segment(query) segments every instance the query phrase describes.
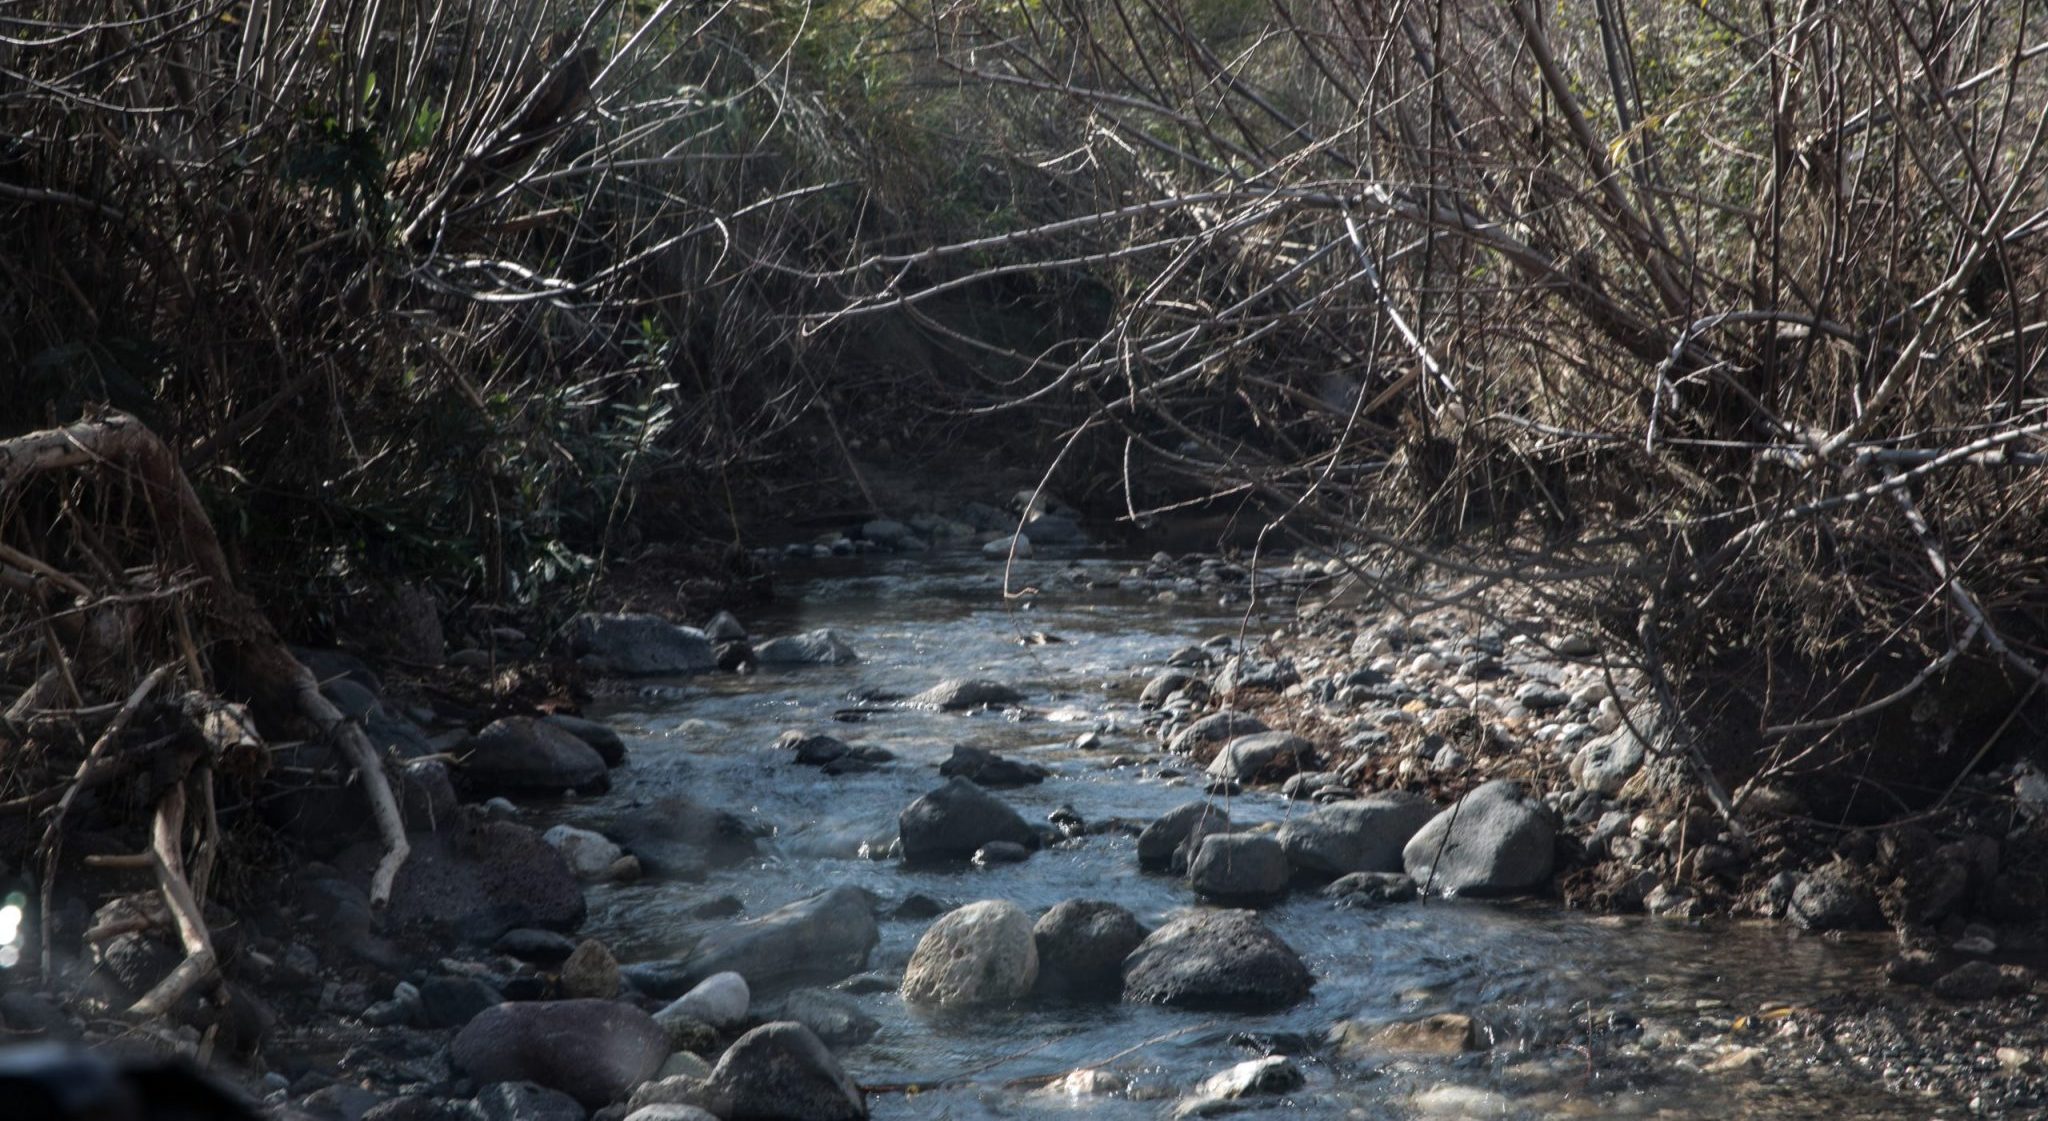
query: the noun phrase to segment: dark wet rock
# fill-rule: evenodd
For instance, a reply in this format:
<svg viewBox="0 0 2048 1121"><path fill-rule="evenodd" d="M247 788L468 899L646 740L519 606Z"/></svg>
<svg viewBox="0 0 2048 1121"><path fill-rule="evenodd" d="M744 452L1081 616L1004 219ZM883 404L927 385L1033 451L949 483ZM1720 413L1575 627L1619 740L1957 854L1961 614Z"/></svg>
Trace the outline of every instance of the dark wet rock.
<svg viewBox="0 0 2048 1121"><path fill-rule="evenodd" d="M754 991L768 991L797 984L833 981L865 968L869 954L880 939L873 915L874 898L861 888L841 886L792 903L756 918L719 927L704 936L687 960L688 972L698 980L726 970L740 974Z"/></svg>
<svg viewBox="0 0 2048 1121"><path fill-rule="evenodd" d="M984 867L1002 864L1022 863L1030 858L1031 850L1020 844L1006 841L994 841L977 848L971 863Z"/></svg>
<svg viewBox="0 0 2048 1121"><path fill-rule="evenodd" d="M1499 896L1535 891L1547 884L1554 865L1557 825L1553 813L1516 781L1496 780L1483 784L1424 825L1402 850L1405 872L1425 890L1446 895Z"/></svg>
<svg viewBox="0 0 2048 1121"><path fill-rule="evenodd" d="M1838 862L1818 869L1801 880L1792 894L1788 914L1801 927L1812 931L1880 929L1885 923L1876 894L1863 880L1853 866Z"/></svg>
<svg viewBox="0 0 2048 1121"><path fill-rule="evenodd" d="M1268 776L1272 777L1317 769L1315 745L1304 737L1282 732L1260 732L1235 738L1229 741L1210 763L1206 771L1213 777L1249 783Z"/></svg>
<svg viewBox="0 0 2048 1121"><path fill-rule="evenodd" d="M567 633L570 653L598 672L622 675L659 675L700 673L715 669L716 658L711 641L700 630L676 625L653 615L583 613L571 619Z"/></svg>
<svg viewBox="0 0 2048 1121"><path fill-rule="evenodd" d="M1008 841L1030 848L1037 844L1037 833L1012 807L965 778L953 778L941 787L915 800L898 817L904 859L913 862L968 860L984 845L996 841Z"/></svg>
<svg viewBox="0 0 2048 1121"><path fill-rule="evenodd" d="M783 1001L777 1018L803 1024L828 1045L836 1047L851 1047L867 1042L879 1031L879 1023L863 1011L857 1001L842 993L816 989L802 989L790 993Z"/></svg>
<svg viewBox="0 0 2048 1121"><path fill-rule="evenodd" d="M1315 875L1340 876L1355 872L1400 872L1403 868L1403 847L1438 813L1434 804L1424 796L1403 792L1391 792L1324 805L1283 825L1277 836L1293 867Z"/></svg>
<svg viewBox="0 0 2048 1121"><path fill-rule="evenodd" d="M484 1121L484 1116L476 1103L470 1100L439 1098L426 1095L408 1094L379 1103L362 1114L362 1121Z"/></svg>
<svg viewBox="0 0 2048 1121"><path fill-rule="evenodd" d="M1225 809L1205 801L1197 801L1181 805L1161 816L1142 830L1137 840L1137 853L1140 866L1149 869L1184 870L1192 851L1204 836L1214 833L1228 833L1231 829L1230 817Z"/></svg>
<svg viewBox="0 0 2048 1121"><path fill-rule="evenodd" d="M1347 873L1323 888L1322 895L1336 901L1338 906L1359 908L1384 903L1410 902L1419 896L1419 889L1415 882L1404 873L1367 871Z"/></svg>
<svg viewBox="0 0 2048 1121"><path fill-rule="evenodd" d="M595 749L570 732L555 725L528 717L506 717L493 722L458 748L458 772L466 787L481 794L558 794L566 790L588 793L603 792L609 785L605 760Z"/></svg>
<svg viewBox="0 0 2048 1121"><path fill-rule="evenodd" d="M709 620L703 629L705 636L713 642L723 643L748 640L749 635L743 624L730 612L721 610Z"/></svg>
<svg viewBox="0 0 2048 1121"><path fill-rule="evenodd" d="M983 788L1013 787L1040 783L1052 772L1038 764L1018 762L981 748L959 744L939 767L941 777L968 779Z"/></svg>
<svg viewBox="0 0 2048 1121"><path fill-rule="evenodd" d="M745 909L743 901L737 896L730 894L722 894L690 904L687 909L687 913L696 918L728 918L741 914Z"/></svg>
<svg viewBox="0 0 2048 1121"><path fill-rule="evenodd" d="M985 900L965 905L941 917L922 935L905 970L902 991L907 1001L948 1010L1016 1001L1029 994L1035 984L1039 967L1031 921L1015 904L1000 900Z"/></svg>
<svg viewBox="0 0 2048 1121"><path fill-rule="evenodd" d="M513 1081L492 1083L483 1087L474 1098L486 1121L585 1121L587 1114L582 1105L569 1095L534 1083Z"/></svg>
<svg viewBox="0 0 2048 1121"><path fill-rule="evenodd" d="M1888 959L1883 968L1886 977L1891 983L1913 985L1930 985L1946 971L1942 958L1932 950L1908 948Z"/></svg>
<svg viewBox="0 0 2048 1121"><path fill-rule="evenodd" d="M563 934L553 931L530 928L515 928L504 933L491 945L494 951L519 960L543 966L556 966L573 952L577 942Z"/></svg>
<svg viewBox="0 0 2048 1121"><path fill-rule="evenodd" d="M1093 900L1068 900L1054 906L1032 928L1039 958L1038 990L1042 995L1089 1000L1116 1000L1121 996L1123 962L1147 935L1134 913L1116 903Z"/></svg>
<svg viewBox="0 0 2048 1121"><path fill-rule="evenodd" d="M454 1067L478 1082L530 1082L566 1093L588 1108L596 1108L624 1098L659 1069L671 1050L666 1032L647 1013L621 1003L601 999L499 1004L483 1011L458 1033L449 1050Z"/></svg>
<svg viewBox="0 0 2048 1121"><path fill-rule="evenodd" d="M720 672L735 674L752 672L758 665L753 648L746 641L726 641L717 644L714 651L716 667Z"/></svg>
<svg viewBox="0 0 2048 1121"><path fill-rule="evenodd" d="M1213 745L1222 744L1238 737L1269 731L1268 726L1256 717L1246 713L1226 709L1201 718L1175 734L1168 744L1169 751L1180 754L1195 754Z"/></svg>
<svg viewBox="0 0 2048 1121"><path fill-rule="evenodd" d="M413 835L412 853L398 874L384 920L392 928L427 928L485 945L517 926L563 931L574 930L587 914L582 887L562 856L528 827L505 821L472 822L447 833ZM364 842L343 855L337 863L357 884L367 884L382 852L381 845Z"/></svg>
<svg viewBox="0 0 2048 1121"><path fill-rule="evenodd" d="M704 1087L718 1107L712 1110L727 1121L858 1121L868 1116L863 1094L816 1035L802 1024L788 1021L766 1024L743 1035L718 1061Z"/></svg>
<svg viewBox="0 0 2048 1121"><path fill-rule="evenodd" d="M487 983L477 978L453 976L428 978L418 986L420 1022L428 1028L445 1028L460 1027L488 1008L502 1002L501 994Z"/></svg>
<svg viewBox="0 0 2048 1121"><path fill-rule="evenodd" d="M846 756L850 750L847 744L837 738L828 735L791 730L784 732L775 745L775 750L794 752L794 762L802 765L821 766Z"/></svg>
<svg viewBox="0 0 2048 1121"><path fill-rule="evenodd" d="M1245 833L1227 833L1205 836L1189 864L1188 880L1194 891L1205 899L1229 904L1258 905L1273 902L1285 895L1290 875L1288 860L1279 842L1269 835Z"/></svg>
<svg viewBox="0 0 2048 1121"><path fill-rule="evenodd" d="M79 1030L57 1001L47 993L16 989L0 994L0 1024L4 1024L12 1038L24 1042L36 1039L48 1041L71 1041L80 1037Z"/></svg>
<svg viewBox="0 0 2048 1121"><path fill-rule="evenodd" d="M1082 541L1085 536L1078 522L1065 514L1045 512L1030 515L1024 523L1025 532L1035 542L1054 544L1069 544Z"/></svg>
<svg viewBox="0 0 2048 1121"><path fill-rule="evenodd" d="M596 826L632 853L651 872L683 878L696 878L707 868L729 866L758 856L761 840L773 831L767 824L732 811L710 807L684 795L670 795L597 821Z"/></svg>
<svg viewBox="0 0 2048 1121"><path fill-rule="evenodd" d="M820 629L795 635L778 637L756 644L753 649L758 663L765 666L842 665L858 661L860 656L837 632L829 629Z"/></svg>
<svg viewBox="0 0 2048 1121"><path fill-rule="evenodd" d="M1023 699L1023 694L1007 685L983 679L948 679L912 697L904 703L912 707L946 710L955 710L1016 703Z"/></svg>
<svg viewBox="0 0 2048 1121"><path fill-rule="evenodd" d="M1125 1000L1217 1011L1261 1011L1286 1007L1306 997L1314 981L1298 955L1251 911L1232 910L1183 913L1152 934L1127 958L1124 968Z"/></svg>
<svg viewBox="0 0 2048 1121"><path fill-rule="evenodd" d="M1964 963L1942 975L1932 983L1931 988L1935 994L1946 999L1958 1001L1973 1001L1984 1000L1999 995L2008 988L2007 979L1996 965L1981 959Z"/></svg>
<svg viewBox="0 0 2048 1121"><path fill-rule="evenodd" d="M565 714L552 714L542 718L542 722L568 731L596 751L609 767L618 767L625 761L626 749L622 737L614 730L603 723Z"/></svg>
<svg viewBox="0 0 2048 1121"><path fill-rule="evenodd" d="M904 920L917 920L934 918L952 908L951 905L924 893L913 893L902 900L891 912L893 918Z"/></svg>

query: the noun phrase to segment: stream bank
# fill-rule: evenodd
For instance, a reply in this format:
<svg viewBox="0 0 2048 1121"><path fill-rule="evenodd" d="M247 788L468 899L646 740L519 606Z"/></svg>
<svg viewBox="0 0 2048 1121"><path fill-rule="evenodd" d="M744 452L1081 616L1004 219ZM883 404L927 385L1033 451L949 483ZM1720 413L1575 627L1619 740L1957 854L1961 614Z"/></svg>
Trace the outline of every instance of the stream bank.
<svg viewBox="0 0 2048 1121"><path fill-rule="evenodd" d="M1547 900L1379 902L1364 892L1337 899L1298 866L1253 909L1312 978L1307 997L1253 1010L1192 1010L1157 1004L1038 996L939 1013L899 996L918 944L941 916L980 900L1004 900L1033 922L1069 900L1102 900L1154 931L1201 903L1183 875L1140 871L1142 829L1193 801L1210 801L1254 839L1275 839L1348 793L1403 787L1441 808L1482 780L1509 778L1557 798L1552 856L1569 884L1575 859L1571 764L1464 738L1426 698L1461 697L1448 652L1467 640L1406 620L1398 652L1389 625L1326 606L1299 630L1287 586L1323 587L1303 566L1270 566L1255 596L1249 571L1219 560L1205 565L1046 550L1009 573L1032 596L1004 600L1002 560L961 549L814 558L784 569L782 598L745 614L754 671L611 677L583 710L598 726L556 722L610 765L567 800L527 792L481 800L474 754L452 769L472 804L434 806L458 824L422 851L393 913L374 917L360 898L361 851L298 871L295 912L252 921L247 959L277 1012L253 1086L285 1117L624 1117L609 1095L721 1105L698 1086L756 1025L788 1017L809 1024L879 1117L1041 1116L1078 1108L1108 1118L1273 1110L1309 1117L1557 1116L1802 1117L2026 1116L2042 1102L2039 998L2030 990L1963 1005L1876 986L1895 941L1881 930L1817 935L1763 920L1575 913ZM560 1058L515 1051L502 1067L461 1042L493 1008L582 1002L655 1014L661 1038L638 1038L609 1011L578 1012L571 1035L593 1041L626 1031L648 1066L586 1088ZM999 761L1010 764L993 794L1031 828L1000 860L903 863L902 812L964 764L996 786ZM1303 734L1332 770L1308 772L1306 752L1267 764L1342 779L1319 784L1258 767L1234 779L1210 774L1203 753L1161 749L1226 703ZM831 889L830 928L857 932L768 959L706 956L780 909ZM1558 658L1483 632L1470 641L1502 643L1495 694L1544 681L1531 736L1603 698L1577 698ZM716 987L674 1010L707 977L705 961L748 962L750 989L741 1001ZM949 709L918 697L947 678L994 682L973 703ZM1348 748L1311 705L1386 718ZM780 664L763 638L827 631L840 640L798 643L824 664ZM1654 829L1634 859L1697 846Z"/></svg>

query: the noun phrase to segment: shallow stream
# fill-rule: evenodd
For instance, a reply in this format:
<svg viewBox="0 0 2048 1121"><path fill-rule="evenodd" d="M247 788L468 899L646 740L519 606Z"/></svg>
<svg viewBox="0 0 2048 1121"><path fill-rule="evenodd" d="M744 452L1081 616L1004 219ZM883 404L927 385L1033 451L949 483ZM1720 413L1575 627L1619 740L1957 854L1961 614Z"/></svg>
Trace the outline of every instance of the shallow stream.
<svg viewBox="0 0 2048 1121"><path fill-rule="evenodd" d="M1205 1076L1270 1051L1294 1055L1307 1086L1234 1115L1316 1118L1928 1118L1940 1105L1888 1096L1853 1071L1739 1052L1778 1024L1770 1011L1873 982L1883 943L1821 939L1774 926L1596 918L1547 905L1428 902L1345 910L1308 891L1267 910L1266 921L1302 954L1317 980L1311 999L1279 1014L1223 1016L1128 1004L1037 1006L936 1019L917 1013L892 992L858 997L882 1030L841 1057L882 1118L1166 1118ZM1137 688L1175 649L1245 624L1241 612L1076 588L1060 574L1078 566L1111 583L1129 564L1099 557L1020 562L1012 584L1045 589L1025 602L1003 600L1001 565L971 554L837 561L787 575L779 604L745 621L756 638L831 626L863 655L859 664L661 683L612 700L598 713L627 736L632 755L608 796L564 816L613 811L677 792L774 823L773 855L690 884L654 879L593 889L589 930L629 962L678 956L711 923L688 909L718 895L737 895L752 916L838 883L861 884L890 905L917 891L953 904L1000 897L1035 915L1069 897L1115 900L1151 927L1194 900L1178 878L1138 872L1130 836L1097 834L1014 865L952 871L913 870L860 855L862 841L891 836L898 811L940 782L935 765L962 742L1052 767L1043 785L998 792L1032 820L1066 803L1091 822L1117 817L1142 822L1201 794L1199 776L1143 733ZM1395 1022L1441 1012L1471 1014L1493 1045L1462 1056L1337 1061L1319 1043L1334 1021ZM905 695L957 675L994 678L1027 692L1026 716L943 714L854 701L876 691ZM898 760L875 771L829 778L770 747L790 727L886 747ZM1135 1086L1128 1095L1068 1099L1035 1088L1032 1079L1110 1060ZM930 920L885 920L872 968L897 973ZM1261 791L1228 799L1237 822L1275 821L1305 808ZM1078 751L1072 741L1094 729L1102 745ZM1031 631L1060 637L1056 645L1025 644ZM835 717L872 709L857 723Z"/></svg>

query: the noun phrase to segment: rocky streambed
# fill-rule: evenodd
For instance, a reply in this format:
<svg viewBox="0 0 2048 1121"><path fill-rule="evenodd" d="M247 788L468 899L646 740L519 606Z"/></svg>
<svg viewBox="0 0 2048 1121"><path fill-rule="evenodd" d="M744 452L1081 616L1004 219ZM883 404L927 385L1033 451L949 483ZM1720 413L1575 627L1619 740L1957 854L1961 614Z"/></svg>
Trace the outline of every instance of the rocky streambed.
<svg viewBox="0 0 2048 1121"><path fill-rule="evenodd" d="M1355 636L1357 659L1304 667L1274 654L1244 569L1157 566L1043 549L1010 573L1023 598L1002 596L1002 562L977 551L825 560L789 574L775 610L685 635L616 620L571 637L597 669L623 671L585 718L500 725L496 744L467 739L456 779L484 803L455 808L432 759L416 765L408 805L437 821L386 916L371 917L351 889L366 847L300 873L294 930L251 937L255 962L288 998L266 1044L265 1092L281 1116L367 1121L1040 1116L1398 1118L2030 1116L2043 1106L2041 1024L2026 971L1990 965L1993 1005L1956 1007L1918 991L1872 1000L1897 942L1886 933L1815 933L1781 922L1589 913L1559 906L1557 877L1626 797L1588 809L1587 744L1614 731L1610 698L1560 660L1502 648L1512 674L1443 675ZM1540 753L1495 751L1440 722L1458 682L1492 681L1489 712L1561 743ZM1608 832L1638 853L1719 843L1707 825L1629 817ZM1305 705L1405 715L1351 730L1342 770L1318 770L1344 747ZM1235 694L1299 701L1253 714ZM1681 899L1696 890L1678 880L1637 889Z"/></svg>

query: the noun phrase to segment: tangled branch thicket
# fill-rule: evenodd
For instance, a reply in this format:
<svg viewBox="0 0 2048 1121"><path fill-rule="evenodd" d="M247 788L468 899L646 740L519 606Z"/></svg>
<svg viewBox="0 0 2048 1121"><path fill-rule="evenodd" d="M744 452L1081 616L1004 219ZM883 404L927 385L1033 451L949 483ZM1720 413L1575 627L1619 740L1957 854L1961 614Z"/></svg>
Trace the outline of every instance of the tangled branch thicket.
<svg viewBox="0 0 2048 1121"><path fill-rule="evenodd" d="M1206 500L1310 541L1346 540L1397 604L1422 569L1523 589L1606 629L1688 719L1716 784L1851 774L1809 788L1873 813L1934 799L2042 694L2045 516L2048 48L2038 3L1535 4L1527 0L1069 0L992 4L283 0L31 0L0 12L0 361L11 380L0 438L107 439L98 406L125 409L164 437L241 583L295 635L326 631L328 606L393 573L495 603L561 587L643 526L726 536L763 480L836 472L876 432L997 435L1012 452L1043 448L1060 487L1128 520ZM140 681L175 660L181 689L257 700L233 675L235 626L163 627L196 609L185 545L150 552L132 481L39 473L0 485L10 750L42 752L8 796L42 811ZM101 659L52 621L148 601L125 655Z"/></svg>
<svg viewBox="0 0 2048 1121"><path fill-rule="evenodd" d="M1710 762L1731 782L1801 774L1865 776L1870 787L1831 781L1826 804L1882 813L1936 797L2012 720L2043 674L2048 487L2042 487L2048 214L2048 46L2039 5L1478 3L1467 0L1052 0L1042 5L946 7L931 23L942 61L965 79L1017 92L1034 115L1066 120L1073 146L1040 159L1046 175L1106 205L1005 236L871 260L834 278L867 289L843 315L878 314L1025 268L1088 271L1116 294L1108 328L1035 356L1033 380L1001 408L1060 408L1139 476L1174 471L1220 494L1252 495L1311 540L1335 534L1453 574L1516 582L1607 625L1705 734ZM1019 255L992 269L976 260L995 244Z"/></svg>

